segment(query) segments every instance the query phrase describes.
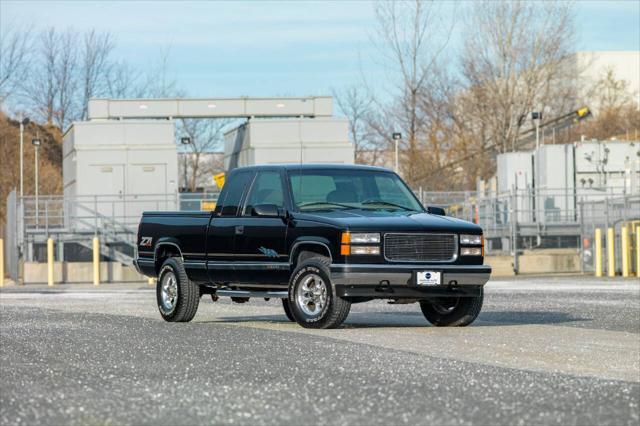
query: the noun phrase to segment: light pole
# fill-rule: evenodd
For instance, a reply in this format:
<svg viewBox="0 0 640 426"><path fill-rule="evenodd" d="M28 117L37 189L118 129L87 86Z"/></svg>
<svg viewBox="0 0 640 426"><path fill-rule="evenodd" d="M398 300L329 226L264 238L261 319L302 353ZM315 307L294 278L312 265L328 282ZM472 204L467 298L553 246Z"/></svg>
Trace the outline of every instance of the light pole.
<svg viewBox="0 0 640 426"><path fill-rule="evenodd" d="M24 168L23 164L24 146L23 138L24 134L24 126L28 124L30 120L25 117L23 118L21 113L20 118L20 127L19 125L20 133L20 157L19 161L20 167L20 197L23 197L24 193Z"/></svg>
<svg viewBox="0 0 640 426"><path fill-rule="evenodd" d="M32 144L35 149L35 199L36 221L36 228L39 228L39 179L38 174L39 170L38 165L39 165L38 158L39 147L41 144L41 140L37 138L32 139Z"/></svg>
<svg viewBox="0 0 640 426"><path fill-rule="evenodd" d="M186 192L186 190L188 186L188 179L187 162L187 158L188 152L184 152L183 168L184 186ZM191 138L187 136L188 137L181 137L180 141L182 145L187 146L191 144Z"/></svg>
<svg viewBox="0 0 640 426"><path fill-rule="evenodd" d="M539 124L542 118L542 112L532 112L531 116L533 121L534 121L536 129L536 149L540 148L539 147Z"/></svg>
<svg viewBox="0 0 640 426"><path fill-rule="evenodd" d="M395 150L395 172L399 174L399 141L400 141L402 137L401 133L395 131L392 135L392 139L394 140Z"/></svg>

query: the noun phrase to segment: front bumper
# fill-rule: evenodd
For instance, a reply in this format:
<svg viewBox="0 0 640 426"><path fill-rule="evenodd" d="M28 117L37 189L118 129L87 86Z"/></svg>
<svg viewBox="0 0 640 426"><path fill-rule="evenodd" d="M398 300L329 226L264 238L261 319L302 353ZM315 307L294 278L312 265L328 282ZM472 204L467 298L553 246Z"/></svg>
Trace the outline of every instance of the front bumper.
<svg viewBox="0 0 640 426"><path fill-rule="evenodd" d="M486 265L457 265L423 264L331 264L331 278L336 287L339 296L344 297L406 298L416 298L440 296L475 296L481 293L481 287L488 282L491 272L491 267ZM415 271L442 271L442 282L441 286L427 287L415 285L414 278Z"/></svg>

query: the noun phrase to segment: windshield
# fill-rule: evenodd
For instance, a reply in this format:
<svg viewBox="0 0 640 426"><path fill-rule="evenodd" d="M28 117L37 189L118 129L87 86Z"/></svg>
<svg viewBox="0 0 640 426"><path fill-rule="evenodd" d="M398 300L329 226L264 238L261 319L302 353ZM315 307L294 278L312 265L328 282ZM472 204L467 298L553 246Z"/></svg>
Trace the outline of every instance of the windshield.
<svg viewBox="0 0 640 426"><path fill-rule="evenodd" d="M289 171L294 203L300 211L322 210L357 209L403 211L425 211L410 190L397 175L386 171L343 169L310 170L302 169Z"/></svg>

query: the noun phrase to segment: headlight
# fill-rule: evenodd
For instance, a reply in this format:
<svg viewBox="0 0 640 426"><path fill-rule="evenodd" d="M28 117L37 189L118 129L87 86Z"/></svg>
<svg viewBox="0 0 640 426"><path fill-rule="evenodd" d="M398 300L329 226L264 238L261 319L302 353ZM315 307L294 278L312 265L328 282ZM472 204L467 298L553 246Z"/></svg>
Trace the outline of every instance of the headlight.
<svg viewBox="0 0 640 426"><path fill-rule="evenodd" d="M351 246L350 250L350 254L353 255L379 255L380 253L380 247L378 246Z"/></svg>
<svg viewBox="0 0 640 426"><path fill-rule="evenodd" d="M342 244L367 244L380 243L380 233L354 233L344 232L342 235Z"/></svg>
<svg viewBox="0 0 640 426"><path fill-rule="evenodd" d="M462 234L464 235L460 235L460 244L463 245L482 245L483 243L482 239L482 235L466 235Z"/></svg>
<svg viewBox="0 0 640 426"><path fill-rule="evenodd" d="M482 256L482 248L478 247L461 247L460 252L461 256Z"/></svg>
<svg viewBox="0 0 640 426"><path fill-rule="evenodd" d="M354 244L379 244L381 240L380 233L351 233L347 231L342 233L341 238L341 246L340 251L341 255L380 255L380 246L351 245Z"/></svg>

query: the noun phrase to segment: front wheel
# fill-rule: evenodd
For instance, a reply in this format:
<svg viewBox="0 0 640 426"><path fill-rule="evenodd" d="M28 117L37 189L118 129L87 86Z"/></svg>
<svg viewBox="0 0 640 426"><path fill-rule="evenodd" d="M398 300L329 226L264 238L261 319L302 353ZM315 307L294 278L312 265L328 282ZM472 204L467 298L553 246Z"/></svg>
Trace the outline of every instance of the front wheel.
<svg viewBox="0 0 640 426"><path fill-rule="evenodd" d="M326 329L339 327L347 317L352 303L337 296L335 289L330 280L329 259L320 256L310 258L302 262L294 271L290 280L288 300L292 315L298 324L306 328Z"/></svg>
<svg viewBox="0 0 640 426"><path fill-rule="evenodd" d="M442 297L420 302L420 307L425 318L432 324L436 326L466 326L472 323L478 316L481 310L483 302L483 290L481 287L479 296L469 297Z"/></svg>

